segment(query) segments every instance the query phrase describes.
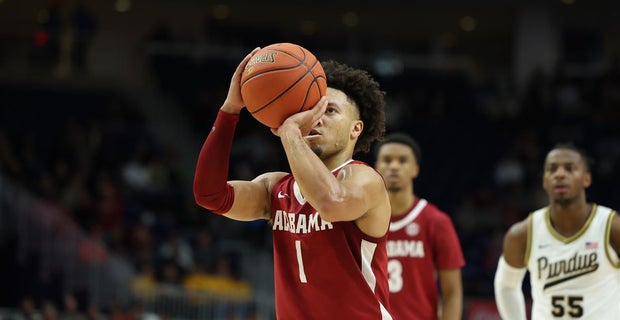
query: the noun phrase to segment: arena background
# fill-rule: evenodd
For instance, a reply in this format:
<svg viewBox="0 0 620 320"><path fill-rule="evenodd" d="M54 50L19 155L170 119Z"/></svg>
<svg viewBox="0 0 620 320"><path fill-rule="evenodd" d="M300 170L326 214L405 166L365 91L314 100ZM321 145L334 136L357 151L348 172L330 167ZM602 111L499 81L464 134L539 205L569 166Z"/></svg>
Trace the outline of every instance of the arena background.
<svg viewBox="0 0 620 320"><path fill-rule="evenodd" d="M265 222L237 223L208 213L193 203L191 183L196 156L227 90L233 70L243 56L253 48L279 42L299 43L322 60L335 59L371 71L387 93L388 131L408 131L420 142L423 151L422 172L415 184L416 192L449 213L455 222L467 263L463 271L465 302L464 319L498 319L493 299L492 280L506 227L546 203L540 180L544 154L555 142L572 141L587 150L596 161L593 170L594 182L588 193L590 200L615 208L620 207L618 180L620 168L620 6L617 1L556 0L552 1L472 0L371 1L319 0L304 4L282 1L116 0L0 0L0 291L0 319L34 319L43 314L48 319L101 319L274 319L270 232ZM269 170L288 170L278 139L244 112L237 131L232 156L230 178L245 179ZM372 162L372 156L361 155L360 159Z"/></svg>

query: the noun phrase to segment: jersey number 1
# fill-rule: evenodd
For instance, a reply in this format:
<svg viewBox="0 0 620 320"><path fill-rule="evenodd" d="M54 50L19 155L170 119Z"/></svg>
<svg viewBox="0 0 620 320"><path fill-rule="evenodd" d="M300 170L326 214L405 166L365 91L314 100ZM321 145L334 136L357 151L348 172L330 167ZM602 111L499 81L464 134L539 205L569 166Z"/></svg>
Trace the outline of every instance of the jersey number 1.
<svg viewBox="0 0 620 320"><path fill-rule="evenodd" d="M301 248L301 241L299 240L295 240L295 244L297 260L298 264L299 274L299 278L301 283L306 283L308 282L306 277L304 268L303 259Z"/></svg>

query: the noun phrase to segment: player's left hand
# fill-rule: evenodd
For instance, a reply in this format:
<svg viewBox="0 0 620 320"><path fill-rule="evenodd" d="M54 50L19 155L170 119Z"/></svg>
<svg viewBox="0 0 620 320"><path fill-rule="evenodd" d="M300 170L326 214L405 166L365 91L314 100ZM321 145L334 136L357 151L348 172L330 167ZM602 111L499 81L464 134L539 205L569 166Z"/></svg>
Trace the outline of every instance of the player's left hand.
<svg viewBox="0 0 620 320"><path fill-rule="evenodd" d="M245 58L240 62L235 71L231 79L227 96L221 108L224 112L235 114L240 114L241 109L245 107L241 93L241 78L247 64L255 53L260 50L260 47L257 47L245 56Z"/></svg>

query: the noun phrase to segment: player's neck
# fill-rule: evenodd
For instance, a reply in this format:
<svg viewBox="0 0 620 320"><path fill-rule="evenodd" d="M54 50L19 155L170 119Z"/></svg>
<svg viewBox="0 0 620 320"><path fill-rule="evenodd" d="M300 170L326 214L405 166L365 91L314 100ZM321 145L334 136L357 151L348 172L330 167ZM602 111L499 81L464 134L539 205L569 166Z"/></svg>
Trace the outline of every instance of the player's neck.
<svg viewBox="0 0 620 320"><path fill-rule="evenodd" d="M352 155L349 153L338 153L328 158L322 159L322 161L329 170L332 171L351 159Z"/></svg>
<svg viewBox="0 0 620 320"><path fill-rule="evenodd" d="M581 201L576 201L566 204L551 203L549 210L550 219L554 229L564 236L571 236L580 230L586 222L592 210L592 204L588 204L584 199Z"/></svg>
<svg viewBox="0 0 620 320"><path fill-rule="evenodd" d="M389 192L389 200L390 200L392 216L399 216L407 213L411 207L415 199L415 196L413 192L413 186L405 188L395 192Z"/></svg>

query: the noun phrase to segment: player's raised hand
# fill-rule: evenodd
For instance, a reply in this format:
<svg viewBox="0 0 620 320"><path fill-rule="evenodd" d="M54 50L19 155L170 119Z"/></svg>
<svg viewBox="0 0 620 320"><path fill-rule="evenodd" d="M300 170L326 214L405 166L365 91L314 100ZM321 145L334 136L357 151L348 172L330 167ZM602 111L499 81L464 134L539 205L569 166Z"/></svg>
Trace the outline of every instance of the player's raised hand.
<svg viewBox="0 0 620 320"><path fill-rule="evenodd" d="M279 128L270 130L276 135L281 136L286 130L299 130L302 136L307 136L324 114L328 104L327 96L323 96L315 106L308 110L293 114L286 119Z"/></svg>
<svg viewBox="0 0 620 320"><path fill-rule="evenodd" d="M221 109L227 113L231 113L238 114L243 107L244 107L244 103L241 95L241 91L240 87L241 77L246 65L249 61L252 56L261 48L257 47L248 54L244 58L237 67L232 77L230 84L228 93L225 101Z"/></svg>

